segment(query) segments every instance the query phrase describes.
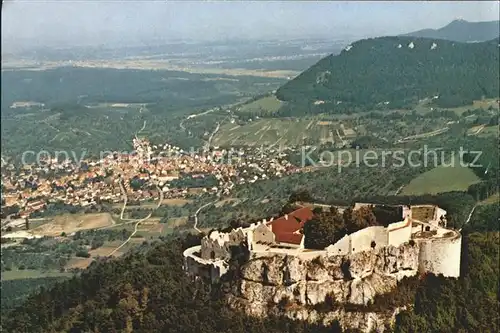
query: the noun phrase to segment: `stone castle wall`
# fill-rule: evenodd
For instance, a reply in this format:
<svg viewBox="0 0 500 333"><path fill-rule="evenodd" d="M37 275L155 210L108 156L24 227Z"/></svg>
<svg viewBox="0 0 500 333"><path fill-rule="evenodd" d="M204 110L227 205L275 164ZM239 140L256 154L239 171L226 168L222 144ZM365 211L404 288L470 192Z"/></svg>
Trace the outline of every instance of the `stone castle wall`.
<svg viewBox="0 0 500 333"><path fill-rule="evenodd" d="M247 236L243 229L239 228L227 233L220 233L217 231L213 231L208 237L204 237L201 242L201 258L208 260L218 260L216 259L229 260L231 257L231 246L239 246L243 242L247 242Z"/></svg>
<svg viewBox="0 0 500 333"><path fill-rule="evenodd" d="M388 228L388 245L397 246L409 241L411 238L412 228L412 224L411 220L407 220L391 224Z"/></svg>
<svg viewBox="0 0 500 333"><path fill-rule="evenodd" d="M372 244L375 248L384 247L390 245L395 246L399 246L407 242L411 239L412 227L412 223L407 220L404 221L390 224L388 228L381 226L371 226L345 236L334 244L330 245L325 249L330 253L336 255L344 255L372 250Z"/></svg>
<svg viewBox="0 0 500 333"><path fill-rule="evenodd" d="M349 235L351 240L351 253L355 253L365 251L372 250L372 243L373 241L376 247L384 247L388 245L388 232L386 228L382 226L371 226L373 227L368 227L353 233Z"/></svg>
<svg viewBox="0 0 500 333"><path fill-rule="evenodd" d="M194 277L200 277L204 278L209 279L212 283L218 281L218 279L226 273L228 269L228 265L226 261L222 260L205 260L200 257L201 246L196 246L191 248L186 249L183 254L184 260L184 270L190 275Z"/></svg>
<svg viewBox="0 0 500 333"><path fill-rule="evenodd" d="M214 247L222 245L221 250L232 244L246 238L250 251L250 260L241 266L239 272L240 277L227 295L227 300L230 306L253 316L266 316L270 314L284 315L290 318L322 323L328 325L337 319L346 328L357 328L364 332L383 332L386 324L393 322L395 314L399 308L395 308L389 313L346 311L343 305L366 306L374 301L375 296L391 292L395 289L402 278L416 275L419 273L430 272L448 277L458 277L460 273L461 235L457 232L440 229L440 234L432 237L415 234L412 242L405 242L397 246L383 243L390 243L390 228L378 227L370 227L344 237L340 241L315 255L308 252L293 254L256 251L252 253L252 245L256 238L265 241L270 240L267 227L258 224L246 229L227 234L214 234L206 244ZM184 253L186 270L190 275L205 277L214 283L229 270L226 259L205 259L201 257L202 245L188 249ZM333 309L325 312L317 311L315 306L332 300L337 305ZM397 225L396 231L412 232L412 223L403 226ZM372 248L372 241L376 242L376 247ZM289 307L283 310L284 305Z"/></svg>
<svg viewBox="0 0 500 333"><path fill-rule="evenodd" d="M269 244L274 244L275 242L275 236L271 229L269 227L264 224L260 224L254 229L251 238L251 243L256 242L254 243Z"/></svg>
<svg viewBox="0 0 500 333"><path fill-rule="evenodd" d="M454 236L437 239L421 239L415 240L420 244L419 263L419 272L431 272L437 275L442 274L446 277L460 277L461 248L462 238L460 234L455 234Z"/></svg>

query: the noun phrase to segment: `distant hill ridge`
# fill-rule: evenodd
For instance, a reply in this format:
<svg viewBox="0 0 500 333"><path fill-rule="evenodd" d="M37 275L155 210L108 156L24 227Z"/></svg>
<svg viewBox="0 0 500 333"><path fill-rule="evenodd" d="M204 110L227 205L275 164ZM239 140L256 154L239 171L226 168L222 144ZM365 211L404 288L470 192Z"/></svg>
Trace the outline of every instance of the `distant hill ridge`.
<svg viewBox="0 0 500 333"><path fill-rule="evenodd" d="M441 39L462 42L479 42L491 40L497 38L500 34L500 21L470 22L463 20L455 20L443 27L438 29L425 29L402 35L404 36Z"/></svg>
<svg viewBox="0 0 500 333"><path fill-rule="evenodd" d="M360 40L348 46L339 54L326 57L277 90L276 95L280 100L302 105L302 110L307 105L306 113L329 112L333 109L343 110L347 108L356 108L367 109L385 105L391 108L398 108L415 105L420 99L437 96L436 103L448 107L467 104L473 100L485 97L497 97L499 89L499 52L498 37L490 41L478 43L461 43L443 40L402 36L384 37Z"/></svg>

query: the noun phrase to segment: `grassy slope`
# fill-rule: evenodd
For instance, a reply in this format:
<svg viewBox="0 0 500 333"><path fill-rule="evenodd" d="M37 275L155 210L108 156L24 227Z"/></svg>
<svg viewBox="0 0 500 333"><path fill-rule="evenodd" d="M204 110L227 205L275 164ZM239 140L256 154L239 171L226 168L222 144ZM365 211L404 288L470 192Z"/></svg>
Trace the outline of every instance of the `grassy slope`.
<svg viewBox="0 0 500 333"><path fill-rule="evenodd" d="M500 196L499 193L495 193L497 194L494 194L489 197L481 202L480 204L484 205L495 204L499 204L500 200Z"/></svg>
<svg viewBox="0 0 500 333"><path fill-rule="evenodd" d="M64 276L66 277L70 277L74 275L73 273L62 273L58 271L51 271L43 272L39 270L14 270L2 272L1 280L3 281L19 279L35 278L50 277L60 277Z"/></svg>
<svg viewBox="0 0 500 333"><path fill-rule="evenodd" d="M272 113L278 110L283 103L274 96L267 96L262 98L244 105L239 109L239 112L244 113L248 113L264 111Z"/></svg>
<svg viewBox="0 0 500 333"><path fill-rule="evenodd" d="M404 187L400 194L403 195L410 195L433 194L452 191L461 191L466 189L470 185L479 182L479 179L470 168L460 166L456 158L454 166L447 167L441 166L435 168L420 175L412 180L408 185Z"/></svg>
<svg viewBox="0 0 500 333"><path fill-rule="evenodd" d="M491 137L498 138L500 133L500 127L498 126L486 126L480 133L475 135L478 135L480 137Z"/></svg>

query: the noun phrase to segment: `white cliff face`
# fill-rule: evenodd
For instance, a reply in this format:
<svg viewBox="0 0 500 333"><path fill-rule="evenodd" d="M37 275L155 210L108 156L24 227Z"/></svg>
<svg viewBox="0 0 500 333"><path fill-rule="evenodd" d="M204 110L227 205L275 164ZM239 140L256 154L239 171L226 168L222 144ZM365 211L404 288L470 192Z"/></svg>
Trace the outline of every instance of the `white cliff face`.
<svg viewBox="0 0 500 333"><path fill-rule="evenodd" d="M344 328L356 328L367 332L373 329L382 332L384 326L393 320L397 308L385 313L378 313L366 311L347 311L343 305L366 306L374 302L375 296L387 293L397 288L397 282L405 276L417 275L419 263L418 259L419 251L418 244L405 244L398 247L391 246L370 251L342 256L333 256L323 255L311 260L303 260L299 257L279 254L252 258L240 268L240 279L228 297L229 305L254 316L265 316L272 312L292 318L329 324L338 319ZM327 311L319 311L315 307L326 303L334 305ZM282 307L288 305L285 311Z"/></svg>

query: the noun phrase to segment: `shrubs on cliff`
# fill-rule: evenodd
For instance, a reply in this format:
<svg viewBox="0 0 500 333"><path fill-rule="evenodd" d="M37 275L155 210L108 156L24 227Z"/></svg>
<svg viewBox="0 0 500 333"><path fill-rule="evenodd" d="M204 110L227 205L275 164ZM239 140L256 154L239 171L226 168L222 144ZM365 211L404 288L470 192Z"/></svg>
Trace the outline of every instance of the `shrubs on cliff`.
<svg viewBox="0 0 500 333"><path fill-rule="evenodd" d="M500 218L499 205L497 204L492 204L488 205L481 205L477 206L473 214L469 223L464 226L463 233L468 233L476 231L479 232L484 232L499 231L499 216Z"/></svg>
<svg viewBox="0 0 500 333"><path fill-rule="evenodd" d="M440 332L446 333L465 332L498 332L500 328L497 311L500 305L498 297L499 293L499 243L500 239L498 231L489 233L473 233L463 238L462 266L462 276L458 279L447 279L440 276L429 275L425 277L417 289L413 310L404 312L397 316L395 333Z"/></svg>
<svg viewBox="0 0 500 333"><path fill-rule="evenodd" d="M446 333L463 332L500 332L500 324L497 311L500 306L500 278L500 255L499 251L500 237L498 221L498 205L478 206L471 220L463 229L463 241L461 259L461 275L459 279L446 279L441 276L427 275L420 284L416 291L413 310L403 312L397 316L395 333L440 332Z"/></svg>
<svg viewBox="0 0 500 333"><path fill-rule="evenodd" d="M351 208L346 209L341 215L337 209L333 208L329 211L315 210L315 217L304 225L303 232L305 236L305 247L309 249L322 249L336 242L346 235L352 233L370 226L379 225L372 210L370 207L361 207L360 209L354 210Z"/></svg>
<svg viewBox="0 0 500 333"><path fill-rule="evenodd" d="M327 220L317 219L319 218L314 218L308 222L304 225L305 247L309 249L323 249L331 244L335 243L337 239L336 233L337 231L334 225L330 224Z"/></svg>
<svg viewBox="0 0 500 333"><path fill-rule="evenodd" d="M313 200L312 196L311 195L307 190L303 189L299 189L299 190L292 192L292 193L289 198L288 202L290 203L299 202L312 202Z"/></svg>
<svg viewBox="0 0 500 333"><path fill-rule="evenodd" d="M342 214L344 221L344 229L346 233L352 233L370 226L375 226L379 225L371 207L362 207L354 211L351 207L347 209Z"/></svg>

